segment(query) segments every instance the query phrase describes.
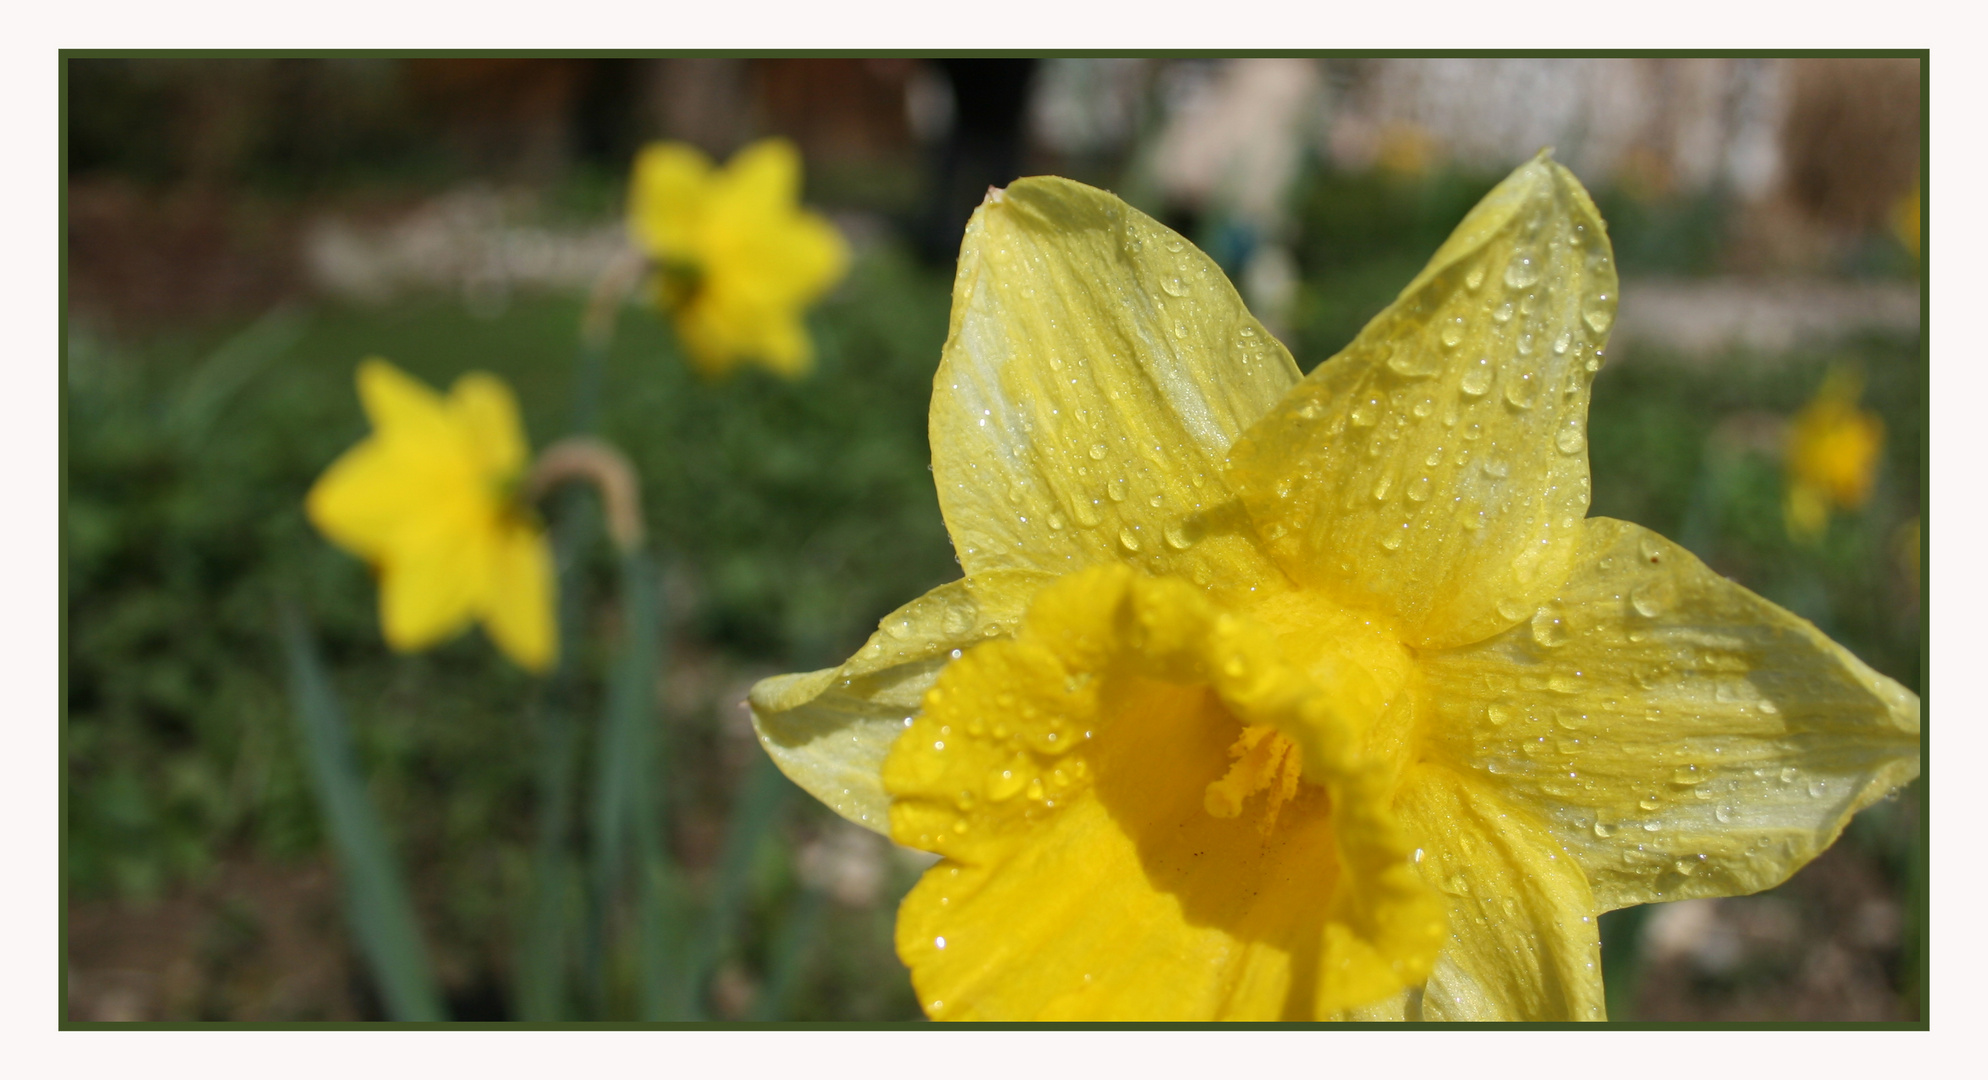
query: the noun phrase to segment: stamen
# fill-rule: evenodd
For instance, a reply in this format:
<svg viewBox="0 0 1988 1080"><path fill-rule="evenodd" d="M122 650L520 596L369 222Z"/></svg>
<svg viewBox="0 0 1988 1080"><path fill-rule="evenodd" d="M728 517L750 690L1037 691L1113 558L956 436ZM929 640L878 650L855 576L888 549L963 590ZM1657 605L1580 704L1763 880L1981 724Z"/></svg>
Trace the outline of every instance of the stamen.
<svg viewBox="0 0 1988 1080"><path fill-rule="evenodd" d="M1246 801L1259 792L1271 791L1258 824L1259 831L1267 836L1273 830L1283 805L1295 797L1302 779L1302 756L1293 743L1269 725L1253 725L1246 728L1228 751L1235 761L1222 778L1209 784L1204 792L1204 808L1212 816L1227 819L1239 816Z"/></svg>

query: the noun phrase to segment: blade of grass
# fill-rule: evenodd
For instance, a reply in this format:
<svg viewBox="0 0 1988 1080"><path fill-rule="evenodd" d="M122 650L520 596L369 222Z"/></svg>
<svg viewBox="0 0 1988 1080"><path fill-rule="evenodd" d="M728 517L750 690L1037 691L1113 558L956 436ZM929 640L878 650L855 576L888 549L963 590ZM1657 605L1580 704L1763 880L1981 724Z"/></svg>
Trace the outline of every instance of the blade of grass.
<svg viewBox="0 0 1988 1080"><path fill-rule="evenodd" d="M303 743L304 755L345 886L347 915L392 1019L400 1021L438 1021L446 1018L407 890L397 869L385 831L368 796L366 784L353 751L342 712L304 619L288 605L279 610L280 631L288 661L292 703Z"/></svg>
<svg viewBox="0 0 1988 1080"><path fill-rule="evenodd" d="M753 1001L747 1019L760 1022L784 1019L791 1011L791 1000L812 951L825 906L824 894L816 888L804 888L791 901L780 931L773 944L767 979Z"/></svg>
<svg viewBox="0 0 1988 1080"><path fill-rule="evenodd" d="M757 754L730 815L719 861L717 879L700 931L691 943L685 970L685 997L690 1005L689 1019L707 1019L704 1007L705 987L714 969L728 952L749 877L755 851L794 787L766 755Z"/></svg>

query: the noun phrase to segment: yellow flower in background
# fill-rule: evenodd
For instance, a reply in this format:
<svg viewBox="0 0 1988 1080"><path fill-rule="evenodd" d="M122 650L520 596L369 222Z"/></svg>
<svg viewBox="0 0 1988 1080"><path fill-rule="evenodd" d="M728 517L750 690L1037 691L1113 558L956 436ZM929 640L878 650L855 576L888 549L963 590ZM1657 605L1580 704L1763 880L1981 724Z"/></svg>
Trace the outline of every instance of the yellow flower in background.
<svg viewBox="0 0 1988 1080"><path fill-rule="evenodd" d="M1921 255L1921 199L1916 183L1912 190L1895 201L1891 207L1890 223L1894 237L1915 257Z"/></svg>
<svg viewBox="0 0 1988 1080"><path fill-rule="evenodd" d="M1586 399L1615 309L1616 278L1604 225L1574 176L1543 156L1519 169L1475 207L1420 275L1337 356L1304 378L1205 254L1109 194L1058 178L1030 178L990 196L967 227L929 431L939 500L966 576L900 608L843 667L764 680L750 697L762 744L792 779L852 821L942 856L900 906L896 944L929 1016L960 1020L1601 1019L1597 916L1636 903L1751 892L1779 883L1830 843L1853 813L1917 774L1918 700L1795 617L1726 580L1666 539L1630 523L1587 517Z"/></svg>
<svg viewBox="0 0 1988 1080"><path fill-rule="evenodd" d="M802 320L803 311L843 277L849 254L839 233L825 218L800 208L801 166L799 153L784 139L766 139L740 150L725 167L718 168L699 150L683 143L651 143L636 158L630 194L630 229L635 242L655 263L654 289L658 304L670 313L690 359L708 374L717 375L747 361L760 363L789 378L805 374L812 366L813 348Z"/></svg>
<svg viewBox="0 0 1988 1080"><path fill-rule="evenodd" d="M374 433L333 462L309 492L305 506L311 522L333 542L374 565L379 580L381 626L388 644L399 651L414 651L438 644L478 619L503 653L533 673L548 670L556 658L553 563L543 531L514 498L529 455L514 396L504 382L483 372L462 375L445 398L384 360L368 359L357 370L358 391Z"/></svg>
<svg viewBox="0 0 1988 1080"><path fill-rule="evenodd" d="M1796 417L1789 430L1786 452L1787 489L1784 506L1786 525L1792 538L1813 542L1826 529L1831 509L1858 510L1868 501L1885 438L1881 418L1859 407L1863 380L1855 371L1839 368L1831 371L1814 397Z"/></svg>

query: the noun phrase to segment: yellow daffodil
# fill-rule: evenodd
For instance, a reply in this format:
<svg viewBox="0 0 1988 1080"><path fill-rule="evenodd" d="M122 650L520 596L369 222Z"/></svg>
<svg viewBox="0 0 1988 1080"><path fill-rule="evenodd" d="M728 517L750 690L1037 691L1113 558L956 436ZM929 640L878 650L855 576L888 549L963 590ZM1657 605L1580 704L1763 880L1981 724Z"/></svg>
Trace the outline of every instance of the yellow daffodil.
<svg viewBox="0 0 1988 1080"><path fill-rule="evenodd" d="M1882 419L1858 406L1863 381L1856 373L1847 369L1832 369L1815 396L1796 417L1789 431L1786 452L1787 488L1784 507L1787 529L1794 538L1811 542L1824 532L1832 508L1857 510L1868 500L1885 438Z"/></svg>
<svg viewBox="0 0 1988 1080"><path fill-rule="evenodd" d="M1573 175L1543 156L1519 169L1471 212L1420 275L1341 353L1304 378L1204 254L1109 194L1058 178L1029 178L991 195L968 225L930 418L937 492L966 576L900 608L843 667L764 680L750 697L763 745L792 779L849 819L941 856L900 906L896 945L929 1016L959 1020L1601 1019L1597 916L1628 904L1756 891L1781 881L1832 841L1851 814L1917 774L1918 700L1801 621L1723 578L1662 537L1626 522L1587 517L1586 404L1617 298L1604 224Z"/></svg>
<svg viewBox="0 0 1988 1080"><path fill-rule="evenodd" d="M655 265L654 292L658 304L672 313L679 337L691 360L709 375L721 374L742 361L758 362L789 378L804 374L812 365L813 347L801 318L804 310L837 282L847 270L848 252L839 232L824 218L799 208L801 166L799 153L784 139L766 139L742 149L721 169L694 147L672 142L650 144L636 158L630 196L630 232Z"/></svg>
<svg viewBox="0 0 1988 1080"><path fill-rule="evenodd" d="M515 491L527 463L528 449L511 389L495 376L474 372L458 378L447 399L382 359L368 359L357 370L358 391L374 433L335 461L307 494L306 509L311 522L330 540L374 565L379 579L381 626L388 644L400 651L416 651L442 642L477 618L500 649L523 668L536 672L548 670L556 656L553 564L543 531L515 500Z"/></svg>

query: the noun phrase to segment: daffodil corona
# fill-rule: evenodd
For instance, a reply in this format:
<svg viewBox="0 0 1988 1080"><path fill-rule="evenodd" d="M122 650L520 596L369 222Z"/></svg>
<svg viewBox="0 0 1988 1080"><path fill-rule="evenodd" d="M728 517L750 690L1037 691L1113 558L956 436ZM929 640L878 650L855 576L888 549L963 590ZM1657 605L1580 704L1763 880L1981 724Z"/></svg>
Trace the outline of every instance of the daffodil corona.
<svg viewBox="0 0 1988 1080"><path fill-rule="evenodd" d="M966 576L899 609L842 668L765 680L750 698L763 745L790 777L849 819L941 856L901 905L896 942L929 1016L950 1020L1601 1019L1597 916L1639 902L1751 892L1778 883L1833 840L1851 814L1917 774L1918 700L1801 621L1708 570L1685 550L1631 523L1587 517L1586 405L1616 304L1616 277L1602 221L1574 176L1542 155L1490 192L1403 292L1341 353L1304 378L1202 252L1110 195L1060 178L1029 178L991 195L968 225L930 418L938 495Z"/></svg>
<svg viewBox="0 0 1988 1080"><path fill-rule="evenodd" d="M307 494L309 520L333 542L375 565L379 580L381 626L387 642L398 651L415 651L440 643L477 618L505 655L534 673L548 669L556 657L552 560L543 532L518 504L515 492L527 463L528 450L512 392L501 380L482 372L463 375L445 398L382 359L361 363L356 377L360 396L374 433L335 461Z"/></svg>
<svg viewBox="0 0 1988 1080"><path fill-rule="evenodd" d="M689 358L708 374L721 374L742 361L758 362L789 378L804 374L812 364L813 350L801 314L845 274L849 256L840 234L826 219L798 207L802 167L797 150L785 140L766 139L744 148L723 168L716 168L702 152L686 144L669 142L648 145L635 160L629 207L631 236L654 263L653 289L657 303L670 313Z"/></svg>

